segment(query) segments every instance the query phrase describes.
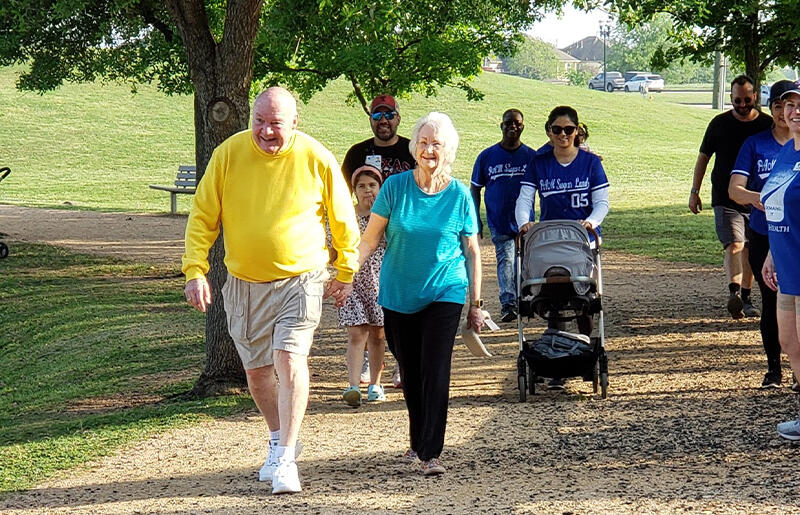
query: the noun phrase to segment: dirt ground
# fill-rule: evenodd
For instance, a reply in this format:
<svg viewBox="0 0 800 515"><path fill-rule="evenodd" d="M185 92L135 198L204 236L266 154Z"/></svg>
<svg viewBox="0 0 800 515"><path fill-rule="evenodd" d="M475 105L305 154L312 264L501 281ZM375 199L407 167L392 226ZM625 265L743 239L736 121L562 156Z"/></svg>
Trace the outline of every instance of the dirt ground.
<svg viewBox="0 0 800 515"><path fill-rule="evenodd" d="M516 383L517 328L503 323L500 331L483 336L494 358L474 358L456 341L447 436L442 458L448 473L429 479L399 460L407 445L407 422L401 392L387 388L388 402L352 409L339 399L345 380L343 331L334 325L334 307L327 305L311 357L312 393L301 435L305 447L298 463L304 490L300 495L273 497L256 476L266 450L265 425L255 412L161 434L0 501L0 511L47 513L471 513L787 513L800 511L800 478L795 474L800 449L776 436L775 423L798 413L797 397L785 389L764 391L758 389L765 368L756 319L730 320L724 309L725 286L720 267L665 262L613 252L603 253L606 327L610 380L608 400L593 394L590 383L570 379L565 392L542 392L519 404ZM50 242L79 250L150 262L179 263L185 217L47 210L0 206L0 229L13 240ZM495 317L499 307L491 243L483 247L485 298ZM529 321L525 332L532 337L542 330L540 321Z"/></svg>

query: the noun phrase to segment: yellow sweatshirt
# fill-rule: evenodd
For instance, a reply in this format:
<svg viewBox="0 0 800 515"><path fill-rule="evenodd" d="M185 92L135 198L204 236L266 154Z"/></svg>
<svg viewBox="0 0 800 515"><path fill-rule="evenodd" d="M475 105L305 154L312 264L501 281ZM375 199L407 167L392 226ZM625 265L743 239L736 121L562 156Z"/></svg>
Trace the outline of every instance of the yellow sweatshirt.
<svg viewBox="0 0 800 515"><path fill-rule="evenodd" d="M215 149L202 179L198 185L186 228L182 269L187 281L204 276L209 271L208 252L219 233L221 223L224 228L225 264L231 275L248 282L266 282L298 275L305 272L325 267L328 260L323 214L327 211L337 257L334 265L338 272L337 279L342 282L351 282L358 268L357 253L360 235L349 190L333 154L309 135L296 131L287 148L277 154L268 154L258 147L249 129L231 136Z"/></svg>

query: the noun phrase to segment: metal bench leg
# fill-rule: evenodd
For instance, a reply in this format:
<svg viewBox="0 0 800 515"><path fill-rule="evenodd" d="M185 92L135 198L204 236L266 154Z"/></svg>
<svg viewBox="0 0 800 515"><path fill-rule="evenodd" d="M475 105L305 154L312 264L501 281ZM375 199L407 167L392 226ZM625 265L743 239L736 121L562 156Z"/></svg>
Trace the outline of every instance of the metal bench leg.
<svg viewBox="0 0 800 515"><path fill-rule="evenodd" d="M173 192L170 192L171 198L170 200L171 204L171 214L174 215L177 213L177 194Z"/></svg>

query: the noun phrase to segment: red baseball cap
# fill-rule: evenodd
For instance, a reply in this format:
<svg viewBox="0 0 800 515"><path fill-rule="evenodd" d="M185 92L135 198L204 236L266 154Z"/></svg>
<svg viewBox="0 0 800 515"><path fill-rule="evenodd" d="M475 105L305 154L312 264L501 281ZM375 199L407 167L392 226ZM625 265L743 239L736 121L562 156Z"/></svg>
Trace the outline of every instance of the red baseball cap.
<svg viewBox="0 0 800 515"><path fill-rule="evenodd" d="M398 106L396 101L393 96L389 95L378 95L372 101L370 109L370 113L374 113L378 107L386 107L395 112L399 112Z"/></svg>

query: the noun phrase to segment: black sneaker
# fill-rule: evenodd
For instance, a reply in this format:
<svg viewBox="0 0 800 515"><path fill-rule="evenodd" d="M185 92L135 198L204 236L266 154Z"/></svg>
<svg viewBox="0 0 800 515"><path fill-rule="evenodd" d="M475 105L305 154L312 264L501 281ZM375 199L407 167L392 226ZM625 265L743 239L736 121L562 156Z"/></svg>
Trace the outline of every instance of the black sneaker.
<svg viewBox="0 0 800 515"><path fill-rule="evenodd" d="M514 306L508 305L501 308L501 313L500 320L503 322L509 322L513 321L517 319L517 314Z"/></svg>
<svg viewBox="0 0 800 515"><path fill-rule="evenodd" d="M761 389L775 388L781 388L781 372L770 372L766 373L762 382Z"/></svg>
<svg viewBox="0 0 800 515"><path fill-rule="evenodd" d="M749 300L747 301L743 301L743 306L742 310L745 316L753 318L758 318L761 314L757 308L753 306Z"/></svg>
<svg viewBox="0 0 800 515"><path fill-rule="evenodd" d="M735 292L732 292L727 303L727 309L731 315L735 319L740 319L744 317L743 309L744 305L741 297L739 291Z"/></svg>
<svg viewBox="0 0 800 515"><path fill-rule="evenodd" d="M552 378L548 383L548 390L565 390L565 378Z"/></svg>

